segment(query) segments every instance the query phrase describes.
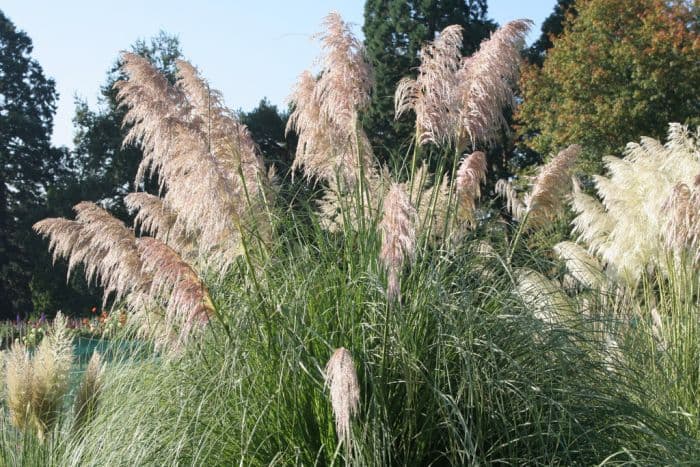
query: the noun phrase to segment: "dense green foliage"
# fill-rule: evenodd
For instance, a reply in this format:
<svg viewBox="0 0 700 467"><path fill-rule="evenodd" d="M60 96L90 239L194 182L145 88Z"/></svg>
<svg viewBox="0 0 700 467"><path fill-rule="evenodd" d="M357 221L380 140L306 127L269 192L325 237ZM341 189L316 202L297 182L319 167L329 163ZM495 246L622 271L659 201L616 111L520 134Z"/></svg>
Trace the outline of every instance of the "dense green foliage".
<svg viewBox="0 0 700 467"><path fill-rule="evenodd" d="M390 153L402 156L410 143L414 132L412 118L407 116L398 121L394 120L394 95L397 84L402 77L415 76L415 71L420 62L419 53L422 46L448 25L457 24L464 28L463 45L463 54L469 55L475 51L479 45L495 28L495 23L487 18L487 5L485 0L442 0L432 1L368 0L365 4L365 9L363 30L367 55L374 69L375 86L370 106L363 119L363 124L380 159L387 160Z"/></svg>
<svg viewBox="0 0 700 467"><path fill-rule="evenodd" d="M61 163L65 153L52 147L50 141L57 95L54 81L44 76L41 66L31 57L32 43L29 37L19 29L0 10L0 318L14 317L15 312L24 312L31 307L29 284L33 272L37 267L32 260L33 252L42 248L31 231L31 224L45 215L44 207L46 191L61 173Z"/></svg>
<svg viewBox="0 0 700 467"><path fill-rule="evenodd" d="M562 34L553 41L554 46L547 54L542 69L534 65L524 71L521 79L522 103L517 116L528 145L545 155L572 143L582 144L588 152L587 169L593 173L600 168L600 155L619 153L626 143L642 136L661 138L665 133L668 122L686 123L700 115L700 101L697 94L697 84L700 80L700 38L697 33L697 18L692 13L689 2L667 2L660 0L643 0L632 2L621 0L584 0L576 3L576 16L569 16Z"/></svg>

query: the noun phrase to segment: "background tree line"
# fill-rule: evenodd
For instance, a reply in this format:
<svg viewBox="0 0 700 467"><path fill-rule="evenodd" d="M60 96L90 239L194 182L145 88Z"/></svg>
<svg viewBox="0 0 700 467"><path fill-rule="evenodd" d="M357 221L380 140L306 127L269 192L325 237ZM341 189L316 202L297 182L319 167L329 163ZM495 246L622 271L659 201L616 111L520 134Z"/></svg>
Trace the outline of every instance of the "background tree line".
<svg viewBox="0 0 700 467"><path fill-rule="evenodd" d="M599 170L601 155L620 152L626 143L642 136L663 137L668 122L698 123L700 104L695 87L700 80L700 41L698 37L698 6L691 0L639 0L557 0L551 15L543 23L541 36L522 54L528 63L518 84L522 103L510 119L511 129L504 131L501 143L489 154L493 178L513 175L571 143L582 143L588 152L581 171L591 174ZM34 222L45 217L70 216L71 207L82 199L98 202L124 221L130 216L122 202L124 194L134 190L133 181L141 150L120 144L127 129L120 127L124 111L117 107L113 85L120 77L118 60L108 72L97 109L82 100L76 101L74 149L54 148L50 142L57 95L54 81L46 76L32 55L32 41L0 11L0 240L0 320L35 312L80 314L99 304L98 294L75 273L67 284L64 280L66 265L60 262L53 267L45 244L29 229ZM487 0L366 0L363 29L366 51L376 73L373 101L361 119L377 154L384 162L401 163L410 146L414 124L410 116L394 120L393 99L396 84L402 77L415 75L421 47L450 23L464 27L463 54L471 54L498 25L488 17ZM264 99L251 112L239 112L269 163L274 163L282 175L287 174L294 154L294 135L284 135L288 109L279 109ZM131 49L152 61L171 80L175 80L174 61L183 55L177 37L162 33L148 41L137 41Z"/></svg>

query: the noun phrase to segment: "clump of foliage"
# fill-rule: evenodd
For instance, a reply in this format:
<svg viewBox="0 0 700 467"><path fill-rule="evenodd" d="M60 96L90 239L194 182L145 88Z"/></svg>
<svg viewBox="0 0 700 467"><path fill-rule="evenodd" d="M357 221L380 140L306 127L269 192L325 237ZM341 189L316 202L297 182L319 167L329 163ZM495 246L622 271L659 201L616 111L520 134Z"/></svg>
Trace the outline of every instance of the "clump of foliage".
<svg viewBox="0 0 700 467"><path fill-rule="evenodd" d="M621 0L582 0L575 3L575 14L569 13L563 32L553 40L554 46L547 53L541 68L535 65L525 68L520 83L523 101L518 111L517 117L525 144L546 155L571 144L581 144L586 150L581 164L589 173L596 173L600 167L600 155L619 154L627 142L646 136L661 139L669 122L689 123L700 114L700 106L695 83L700 82L700 66L697 57L700 52L700 39L697 33L697 19L689 2L681 1L643 0L632 2Z"/></svg>

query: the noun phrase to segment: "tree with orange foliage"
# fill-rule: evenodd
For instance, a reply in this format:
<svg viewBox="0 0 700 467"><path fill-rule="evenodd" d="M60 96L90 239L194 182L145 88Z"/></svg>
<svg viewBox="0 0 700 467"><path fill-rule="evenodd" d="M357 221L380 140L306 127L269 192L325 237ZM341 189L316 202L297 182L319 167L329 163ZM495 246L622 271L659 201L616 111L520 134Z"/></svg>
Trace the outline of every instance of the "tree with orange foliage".
<svg viewBox="0 0 700 467"><path fill-rule="evenodd" d="M600 169L602 155L620 153L627 141L636 141L643 135L660 139L665 133L669 122L696 124L700 115L700 95L696 92L700 78L700 39L698 33L698 20L691 1L637 0L580 0L575 3L577 15L568 14L562 35L555 37L541 69L533 65L525 69L521 77L522 103L517 114L520 135L526 145L544 154L553 153L569 144L580 143L586 151L581 160L588 172Z"/></svg>

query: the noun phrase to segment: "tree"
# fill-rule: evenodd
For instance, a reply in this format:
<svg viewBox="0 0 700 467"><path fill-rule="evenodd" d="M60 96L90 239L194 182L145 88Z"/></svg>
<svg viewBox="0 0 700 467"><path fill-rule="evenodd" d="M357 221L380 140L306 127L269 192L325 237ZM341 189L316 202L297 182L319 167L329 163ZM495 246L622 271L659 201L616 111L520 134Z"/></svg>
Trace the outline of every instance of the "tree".
<svg viewBox="0 0 700 467"><path fill-rule="evenodd" d="M553 40L554 46L547 54L541 69L536 66L527 67L520 79L523 101L518 114L519 130L527 145L545 155L572 143L581 143L586 150L583 168L588 171L598 171L602 155L619 153L626 143L647 136L659 139L665 134L669 122L692 123L700 114L700 101L696 89L700 79L700 39L697 33L697 17L693 15L690 1L641 0L633 2L622 0L579 0L576 4L577 16L568 15L562 35Z"/></svg>
<svg viewBox="0 0 700 467"><path fill-rule="evenodd" d="M541 28L541 34L537 41L534 42L527 51L526 57L531 64L535 64L542 67L546 53L553 46L552 39L559 36L563 31L567 14L571 16L576 14L574 6L576 0L558 0L553 12L544 21Z"/></svg>
<svg viewBox="0 0 700 467"><path fill-rule="evenodd" d="M415 76L415 71L420 62L419 53L422 46L448 25L458 24L464 27L463 54L468 55L475 51L481 42L495 27L495 23L486 18L487 10L486 0L366 0L363 29L367 55L374 68L375 84L372 101L363 118L363 124L380 159L386 159L392 152L401 155L413 137L414 123L405 117L398 121L394 120L394 92L400 79L407 76Z"/></svg>
<svg viewBox="0 0 700 467"><path fill-rule="evenodd" d="M265 158L265 162L274 164L282 176L290 169L293 159L295 142L292 134L285 135L285 131L288 115L278 111L277 106L272 104L264 97L259 103L257 107L249 112L240 112L240 121L247 126Z"/></svg>
<svg viewBox="0 0 700 467"><path fill-rule="evenodd" d="M14 317L15 313L24 312L30 308L29 282L32 269L32 242L36 241L30 226L43 215L41 211L47 189L60 173L65 151L52 148L50 141L57 96L54 81L44 76L42 68L37 61L31 58L33 48L31 39L19 29L0 10L0 164L2 168L0 172L0 318Z"/></svg>

